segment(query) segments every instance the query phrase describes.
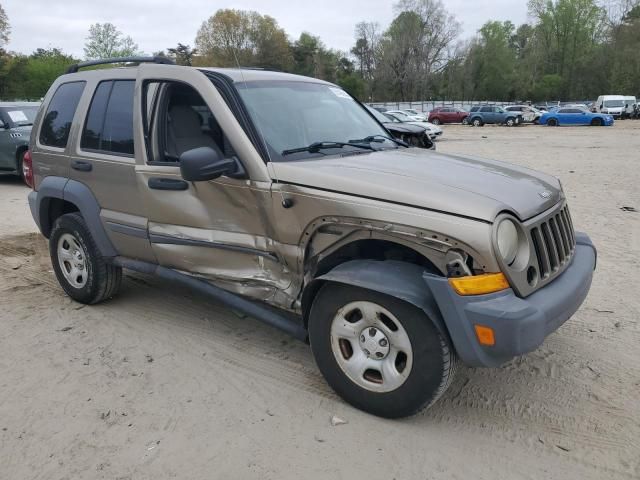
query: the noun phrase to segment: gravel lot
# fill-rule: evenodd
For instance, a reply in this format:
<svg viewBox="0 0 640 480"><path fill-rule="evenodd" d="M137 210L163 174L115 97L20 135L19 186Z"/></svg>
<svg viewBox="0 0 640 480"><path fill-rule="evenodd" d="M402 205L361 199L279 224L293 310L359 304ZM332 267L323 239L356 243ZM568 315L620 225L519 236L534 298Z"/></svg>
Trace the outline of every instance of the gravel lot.
<svg viewBox="0 0 640 480"><path fill-rule="evenodd" d="M157 279L135 274L127 275L121 295L111 301L89 308L65 298L51 271L46 243L37 233L27 208L27 189L9 177L0 178L0 479L209 479L213 478L246 479L354 478L383 479L640 479L640 213L624 211L620 207L640 207L640 122L625 121L611 128L483 127L447 126L438 151L498 158L542 170L562 178L577 229L589 232L599 250L598 267L590 296L579 312L537 351L493 370L461 368L455 381L441 401L422 415L399 421L380 420L349 407L334 395L315 368L309 347L250 319L237 317L227 309ZM330 418L335 415L349 423L332 427Z"/></svg>

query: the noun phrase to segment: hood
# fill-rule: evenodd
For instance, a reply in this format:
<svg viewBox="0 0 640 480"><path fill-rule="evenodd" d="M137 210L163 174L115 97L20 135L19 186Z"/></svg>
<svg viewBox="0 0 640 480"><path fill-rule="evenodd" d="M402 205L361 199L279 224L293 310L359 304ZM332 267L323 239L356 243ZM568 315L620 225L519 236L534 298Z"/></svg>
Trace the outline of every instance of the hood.
<svg viewBox="0 0 640 480"><path fill-rule="evenodd" d="M272 163L273 173L279 182L299 185L428 209L491 222L500 212L510 211L523 221L548 209L564 198L559 181L555 177L507 163L477 158L442 154L422 149L410 148L310 160Z"/></svg>

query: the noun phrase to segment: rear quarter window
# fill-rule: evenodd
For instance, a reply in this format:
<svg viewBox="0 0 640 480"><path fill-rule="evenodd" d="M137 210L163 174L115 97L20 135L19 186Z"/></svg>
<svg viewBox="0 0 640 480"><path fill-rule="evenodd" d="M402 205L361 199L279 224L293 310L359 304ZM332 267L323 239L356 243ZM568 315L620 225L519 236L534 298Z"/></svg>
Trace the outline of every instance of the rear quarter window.
<svg viewBox="0 0 640 480"><path fill-rule="evenodd" d="M76 110L86 84L84 81L78 81L61 84L54 94L48 106L43 120L39 138L41 144L54 147L62 148L66 147L71 127Z"/></svg>

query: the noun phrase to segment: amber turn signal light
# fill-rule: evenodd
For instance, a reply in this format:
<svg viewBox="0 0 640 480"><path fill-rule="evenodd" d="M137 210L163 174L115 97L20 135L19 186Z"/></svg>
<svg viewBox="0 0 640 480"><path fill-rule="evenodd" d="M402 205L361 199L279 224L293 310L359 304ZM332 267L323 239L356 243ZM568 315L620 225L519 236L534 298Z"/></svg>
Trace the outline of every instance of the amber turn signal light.
<svg viewBox="0 0 640 480"><path fill-rule="evenodd" d="M509 288L509 284L503 273L496 273L494 274L486 274L474 276L461 277L453 278L449 278L448 281L457 294L465 296L470 295L476 295L492 293L499 291L504 290Z"/></svg>
<svg viewBox="0 0 640 480"><path fill-rule="evenodd" d="M475 332L479 343L485 346L495 346L495 339L494 332L492 328L480 325L474 325Z"/></svg>

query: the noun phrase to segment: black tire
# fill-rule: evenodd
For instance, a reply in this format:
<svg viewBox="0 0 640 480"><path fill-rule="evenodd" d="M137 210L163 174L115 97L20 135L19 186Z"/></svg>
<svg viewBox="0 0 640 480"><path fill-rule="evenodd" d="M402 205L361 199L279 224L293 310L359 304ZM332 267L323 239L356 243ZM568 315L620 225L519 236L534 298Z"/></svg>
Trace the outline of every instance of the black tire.
<svg viewBox="0 0 640 480"><path fill-rule="evenodd" d="M314 301L309 320L309 337L311 346L317 365L331 387L346 401L357 408L375 415L387 418L398 418L412 415L433 404L447 389L453 378L457 361L457 356L446 340L423 311L399 299L365 289L341 284L328 283L322 287ZM381 306L396 317L409 338L413 352L411 369L403 383L395 389L387 392L377 392L369 390L357 384L347 376L337 361L332 349L331 334L332 321L338 311L344 306L354 301L369 302Z"/></svg>
<svg viewBox="0 0 640 480"><path fill-rule="evenodd" d="M591 126L602 126L603 124L603 122L601 118L594 118L591 122Z"/></svg>
<svg viewBox="0 0 640 480"><path fill-rule="evenodd" d="M76 212L60 216L55 222L49 240L49 247L52 264L58 281L67 295L78 302L86 304L96 304L114 296L120 288L122 277L122 268L107 263L101 255L97 246L82 216ZM86 275L86 283L79 288L70 283L63 273L61 262L58 256L59 241L64 234L70 234L82 248Z"/></svg>
<svg viewBox="0 0 640 480"><path fill-rule="evenodd" d="M468 117L464 117L461 122L464 125L468 125L469 123Z"/></svg>
<svg viewBox="0 0 640 480"><path fill-rule="evenodd" d="M430 122L435 125L440 125L441 123L440 119L439 118L435 118L430 121Z"/></svg>
<svg viewBox="0 0 640 480"><path fill-rule="evenodd" d="M510 117L506 119L505 123L508 127L512 127L516 125L516 119L512 117Z"/></svg>
<svg viewBox="0 0 640 480"><path fill-rule="evenodd" d="M18 152L16 163L16 174L20 179L24 181L23 168L23 163L24 157L26 153L26 150L19 153Z"/></svg>
<svg viewBox="0 0 640 480"><path fill-rule="evenodd" d="M556 119L552 118L548 120L547 123L548 126L554 127L559 125L559 123Z"/></svg>
<svg viewBox="0 0 640 480"><path fill-rule="evenodd" d="M473 126L477 127L481 127L485 124L484 123L480 117L476 117L472 119L473 120L469 123Z"/></svg>

